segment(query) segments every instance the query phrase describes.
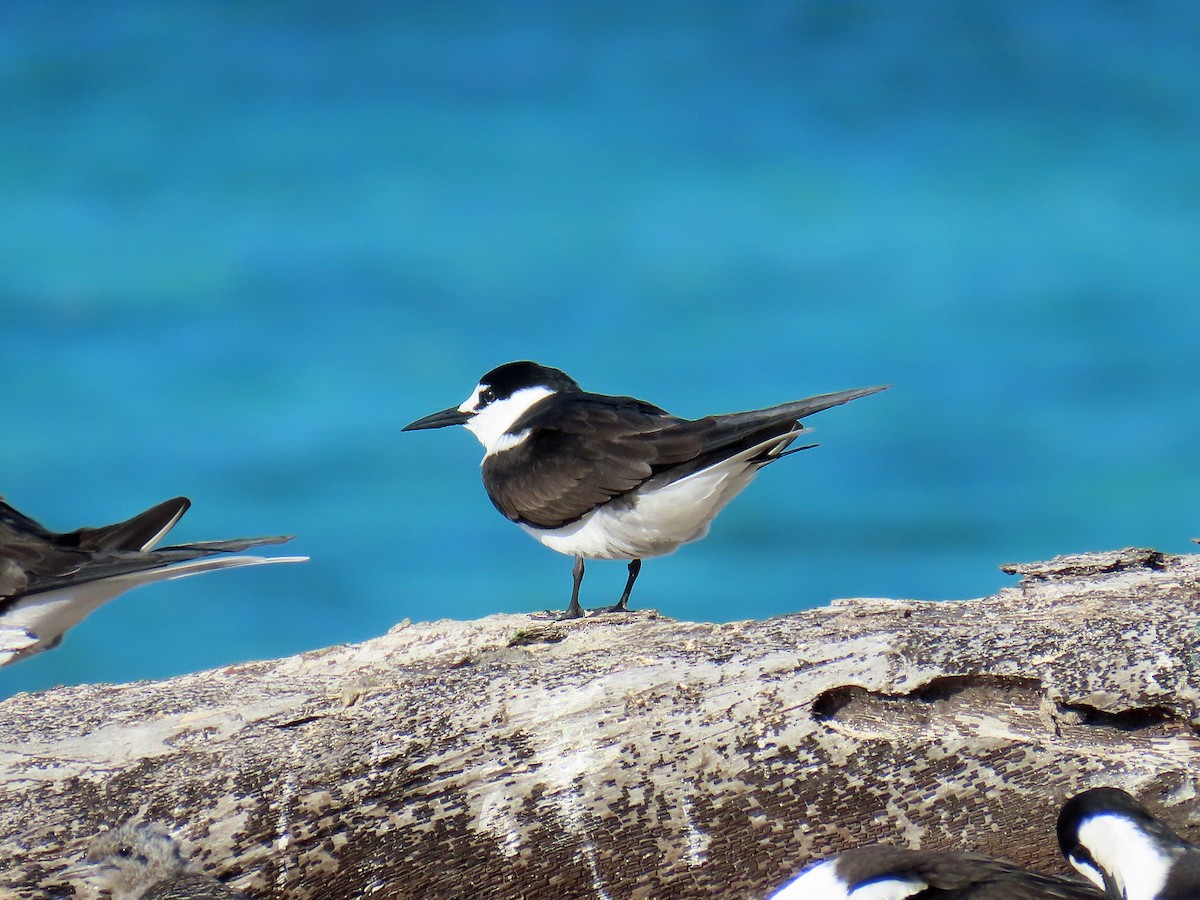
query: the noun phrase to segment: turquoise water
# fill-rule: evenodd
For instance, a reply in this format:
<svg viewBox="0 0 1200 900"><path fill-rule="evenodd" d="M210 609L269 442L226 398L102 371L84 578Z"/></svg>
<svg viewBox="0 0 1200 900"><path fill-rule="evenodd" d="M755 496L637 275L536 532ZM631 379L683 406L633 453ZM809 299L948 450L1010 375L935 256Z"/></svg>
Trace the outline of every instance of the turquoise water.
<svg viewBox="0 0 1200 900"><path fill-rule="evenodd" d="M463 431L399 434L409 420L463 400L486 369L524 357L566 369L588 389L641 396L684 416L748 408L841 388L894 382L894 390L815 417L820 447L771 468L721 516L707 540L645 565L632 605L684 619L764 618L848 596L972 597L1012 583L997 564L1134 544L1183 553L1200 531L1197 335L1200 331L1200 8L1191 2L1012 4L1007 2L319 4L165 5L147 0L120 5L8 3L0 11L0 332L4 340L0 494L56 529L112 521L182 492L195 506L173 533L179 541L289 532L308 565L217 574L129 593L70 633L63 648L0 672L0 695L62 683L153 677L372 637L398 622L563 607L570 587L570 560L543 549L493 511L478 481L479 446ZM584 604L612 602L625 579L622 563L590 565Z"/></svg>

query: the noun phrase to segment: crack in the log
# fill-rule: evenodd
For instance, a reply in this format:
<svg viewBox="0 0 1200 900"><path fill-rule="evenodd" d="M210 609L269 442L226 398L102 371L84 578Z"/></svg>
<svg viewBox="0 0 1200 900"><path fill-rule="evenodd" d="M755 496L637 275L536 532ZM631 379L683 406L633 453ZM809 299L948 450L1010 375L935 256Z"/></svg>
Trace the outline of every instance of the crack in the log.
<svg viewBox="0 0 1200 900"><path fill-rule="evenodd" d="M812 716L817 722L833 719L852 702L861 699L889 701L908 701L925 704L952 699L966 690L975 687L996 688L1022 688L1042 692L1042 684L1039 679L1014 676L992 675L948 675L935 677L911 691L893 692L873 690L857 685L840 685L823 691L814 698L811 705Z"/></svg>
<svg viewBox="0 0 1200 900"><path fill-rule="evenodd" d="M549 644L562 642L568 634L563 628L530 627L517 630L508 641L507 647L511 648L542 643Z"/></svg>
<svg viewBox="0 0 1200 900"><path fill-rule="evenodd" d="M1193 732L1197 731L1194 725L1184 716L1161 705L1137 707L1115 711L1104 710L1088 704L1078 703L1057 703L1057 708L1060 714L1073 714L1080 717L1080 723L1091 726L1110 728L1128 732L1143 731L1174 722L1181 722L1189 727Z"/></svg>
<svg viewBox="0 0 1200 900"><path fill-rule="evenodd" d="M295 728L312 723L312 722L319 721L327 717L325 714L312 714L274 724L273 727L280 730Z"/></svg>
<svg viewBox="0 0 1200 900"><path fill-rule="evenodd" d="M1016 676L994 675L949 675L934 678L911 691L891 692L873 690L857 685L842 685L822 691L811 702L811 717L818 722L837 720L840 714L856 702L911 703L925 705L954 700L970 689L981 688L987 691L1025 690L1040 696L1043 702L1053 702L1054 717L1073 718L1078 724L1133 733L1179 723L1195 734L1200 734L1200 729L1187 715L1160 704L1108 710L1084 702L1052 701L1040 679Z"/></svg>

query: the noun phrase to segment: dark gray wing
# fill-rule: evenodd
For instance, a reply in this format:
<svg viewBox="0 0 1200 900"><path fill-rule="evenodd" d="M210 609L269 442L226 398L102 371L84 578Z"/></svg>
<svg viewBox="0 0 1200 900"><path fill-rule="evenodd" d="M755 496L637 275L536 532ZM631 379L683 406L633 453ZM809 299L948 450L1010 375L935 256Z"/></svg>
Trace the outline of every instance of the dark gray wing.
<svg viewBox="0 0 1200 900"><path fill-rule="evenodd" d="M74 572L86 563L90 555L87 551L61 546L55 542L55 535L5 505L0 510L0 612L4 609L5 599L26 593L31 583L44 574Z"/></svg>
<svg viewBox="0 0 1200 900"><path fill-rule="evenodd" d="M555 528L579 519L597 505L636 488L653 475L656 466L693 457L703 448L698 435L670 431L672 427L685 422L641 401L581 393L557 394L536 405L510 429L513 434L528 430L530 435L515 447L485 457L482 474L486 490L497 509L509 519L542 528Z"/></svg>
<svg viewBox="0 0 1200 900"><path fill-rule="evenodd" d="M2 500L0 500L0 533L10 532L17 533L23 533L42 537L50 541L55 535L39 523L20 512Z"/></svg>
<svg viewBox="0 0 1200 900"><path fill-rule="evenodd" d="M533 407L509 429L513 435L528 431L528 437L515 446L484 458L483 481L493 503L508 519L540 528L557 528L578 520L599 504L624 495L660 473L670 472L670 478L681 478L767 440L794 432L797 419L884 389L877 387L824 395L761 410L687 420L675 417L652 405L630 398L571 392L556 394ZM778 456L770 456L756 461L764 464Z"/></svg>
<svg viewBox="0 0 1200 900"><path fill-rule="evenodd" d="M162 537L190 507L190 501L185 497L177 497L159 504L119 523L93 528L87 527L66 533L54 532L0 500L0 554L3 554L3 543L22 537L64 548L75 548L85 550L142 550Z"/></svg>
<svg viewBox="0 0 1200 900"><path fill-rule="evenodd" d="M55 536L57 542L65 546L74 546L87 550L122 550L139 551L148 549L158 543L190 507L190 501L185 497L177 497L159 504L123 522L96 528L82 528L72 532Z"/></svg>
<svg viewBox="0 0 1200 900"><path fill-rule="evenodd" d="M161 538L189 507L187 498L179 497L159 504L123 522L97 528L84 528L68 533L54 532L0 500L0 611L3 599L54 586L64 580L92 580L81 576L83 570L95 565L98 573L122 560L116 574L137 570L134 557L123 551L138 553ZM143 558L141 568L148 568ZM97 573L93 578L106 577Z"/></svg>
<svg viewBox="0 0 1200 900"><path fill-rule="evenodd" d="M886 389L887 385L825 394L759 410L711 416L684 423L680 427L697 430L701 435L703 450L697 456L671 468L671 481L681 478L777 437L790 436L785 444L773 443L764 454L750 461L763 464L779 459L783 451L804 429L795 425L798 421L816 413Z"/></svg>
<svg viewBox="0 0 1200 900"><path fill-rule="evenodd" d="M0 559L0 613L4 610L6 600L53 589L162 567L210 556L237 553L256 546L280 544L291 540L292 536L271 536L179 545L150 551L105 551L91 552L58 548L24 553L25 561Z"/></svg>
<svg viewBox="0 0 1200 900"><path fill-rule="evenodd" d="M914 880L924 883L925 888L909 895L914 900L1103 900L1105 894L1087 882L1033 872L995 858L982 855L932 851L914 851L886 845L874 845L846 851L838 856L835 872L850 884L859 885L889 880Z"/></svg>
<svg viewBox="0 0 1200 900"><path fill-rule="evenodd" d="M929 899L964 900L1100 900L1106 895L1089 883L1072 878L1063 878L1030 871L991 857L972 854L938 853L929 855L937 861L925 866L926 879L930 886Z"/></svg>
<svg viewBox="0 0 1200 900"><path fill-rule="evenodd" d="M1168 878L1159 895L1164 900L1186 900L1200 896L1200 849L1188 844L1182 854L1172 867Z"/></svg>
<svg viewBox="0 0 1200 900"><path fill-rule="evenodd" d="M239 552L254 546L283 543L291 538L282 536L195 543L144 551L143 546L154 543L177 521L190 504L186 498L174 498L122 522L99 528L87 528L68 533L54 533L0 500L0 614L12 598L75 584L151 569L212 555Z"/></svg>

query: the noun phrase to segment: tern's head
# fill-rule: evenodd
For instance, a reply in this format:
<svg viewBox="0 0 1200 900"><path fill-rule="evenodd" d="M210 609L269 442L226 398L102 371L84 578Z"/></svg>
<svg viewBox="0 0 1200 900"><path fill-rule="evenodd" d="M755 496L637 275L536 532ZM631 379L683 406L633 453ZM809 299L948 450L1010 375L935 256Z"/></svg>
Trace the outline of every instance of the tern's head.
<svg viewBox="0 0 1200 900"><path fill-rule="evenodd" d="M179 846L163 825L156 823L136 823L131 821L98 835L90 843L84 860L71 867L71 874L78 875L94 887L111 893L113 900L136 900L153 885L184 872L187 866L180 853Z"/></svg>
<svg viewBox="0 0 1200 900"><path fill-rule="evenodd" d="M921 853L890 845L878 844L850 849L814 865L772 894L769 900L902 900L923 895L931 885L924 870L937 867L937 855Z"/></svg>
<svg viewBox="0 0 1200 900"><path fill-rule="evenodd" d="M527 361L506 363L485 374L467 399L460 405L428 415L409 424L403 430L418 430L461 424L473 433L489 452L498 449L514 424L536 403L556 393L579 391L579 385L562 371Z"/></svg>
<svg viewBox="0 0 1200 900"><path fill-rule="evenodd" d="M1063 853L1072 866L1101 889L1127 900L1153 900L1167 883L1172 865L1190 846L1145 810L1136 800L1123 790L1105 787L1088 790L1068 800L1061 811L1057 826L1058 840Z"/></svg>

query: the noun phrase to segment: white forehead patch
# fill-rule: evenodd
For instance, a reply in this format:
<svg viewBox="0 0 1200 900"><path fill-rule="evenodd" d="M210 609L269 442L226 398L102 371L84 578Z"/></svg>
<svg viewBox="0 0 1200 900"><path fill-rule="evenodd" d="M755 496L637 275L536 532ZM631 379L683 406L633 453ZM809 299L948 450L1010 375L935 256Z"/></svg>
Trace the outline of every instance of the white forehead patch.
<svg viewBox="0 0 1200 900"><path fill-rule="evenodd" d="M1100 813L1085 819L1080 825L1077 836L1080 844L1087 849L1098 866L1107 872L1124 892L1125 900L1154 900L1165 885L1174 858L1134 823L1121 815ZM1097 883L1089 866L1079 864L1072 860L1072 864L1083 874L1103 888L1102 880Z"/></svg>
<svg viewBox="0 0 1200 900"><path fill-rule="evenodd" d="M480 394L486 389L484 385L478 385L470 398L459 407L460 412L474 412L474 416L465 423L465 427L474 434L489 453L497 452L514 446L529 435L527 431L518 436L508 434L513 424L535 404L556 392L547 387L537 386L519 389L507 398L494 401L478 409Z"/></svg>
<svg viewBox="0 0 1200 900"><path fill-rule="evenodd" d="M487 386L481 383L475 387L472 393L457 409L463 413L473 413L480 404L480 396Z"/></svg>

